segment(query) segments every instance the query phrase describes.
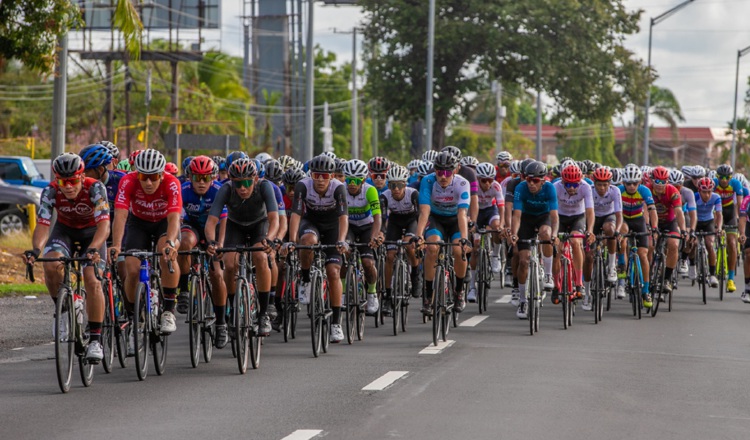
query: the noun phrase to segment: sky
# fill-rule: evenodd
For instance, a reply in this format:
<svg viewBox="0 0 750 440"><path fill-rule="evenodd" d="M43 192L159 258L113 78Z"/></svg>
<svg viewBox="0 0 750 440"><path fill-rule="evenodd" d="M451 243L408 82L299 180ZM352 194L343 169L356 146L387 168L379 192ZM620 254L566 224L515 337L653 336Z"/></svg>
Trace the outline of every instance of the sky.
<svg viewBox="0 0 750 440"><path fill-rule="evenodd" d="M750 16L750 0L695 0L684 8L654 27L652 50L652 64L659 76L655 84L672 90L680 103L686 120L681 126L701 126L724 127L732 118L737 50L750 46L750 28L745 19ZM351 35L334 34L333 28L349 28L363 19L361 8L351 6L325 6L320 3L315 6L314 36L316 44L337 54L340 61L351 59ZM624 0L626 7L633 10L642 9L641 32L627 39L625 45L640 58L647 61L649 18L657 16L682 2L682 0ZM222 50L237 55L242 55L241 0L224 0L222 4L222 28L221 39L209 40L208 44L220 45ZM738 116L743 114L742 98L747 90L747 79L750 74L750 54L741 59ZM658 119L652 125L663 125Z"/></svg>

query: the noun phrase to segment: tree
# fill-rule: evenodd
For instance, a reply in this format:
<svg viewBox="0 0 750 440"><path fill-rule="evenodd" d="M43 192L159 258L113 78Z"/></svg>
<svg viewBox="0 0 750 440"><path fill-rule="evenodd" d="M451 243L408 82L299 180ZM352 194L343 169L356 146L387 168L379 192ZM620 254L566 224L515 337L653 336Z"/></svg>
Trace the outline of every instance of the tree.
<svg viewBox="0 0 750 440"><path fill-rule="evenodd" d="M581 161L586 159L613 167L618 167L622 165L616 156L614 150L615 143L614 128L611 122L602 123L590 122L577 120L567 126L560 136L563 146L565 156L569 156L577 160Z"/></svg>
<svg viewBox="0 0 750 440"><path fill-rule="evenodd" d="M736 171L741 172L746 174L750 168L750 120L746 117L737 117L737 128L735 140L736 150ZM723 148L720 157L719 163L729 163L731 156L731 141L721 141L715 146ZM732 136L733 125L732 121L728 121L726 134Z"/></svg>
<svg viewBox="0 0 750 440"><path fill-rule="evenodd" d="M556 2L552 9L548 0L529 0L518 2L499 0L437 0L436 16L433 148L444 145L446 127L460 100L488 78L501 78L504 83L520 83L526 88L543 91L555 100L555 119L561 121L572 118L604 120L623 110L627 102L641 99L645 95L644 78L648 76L647 70L623 45L623 37L637 32L641 11L629 13L621 0L600 0L593 8L590 2ZM386 113L397 115L399 120L414 121L424 117L427 49L428 2L404 0L361 0L366 17L364 34L368 39L379 43L381 54L368 63L368 89L380 100Z"/></svg>

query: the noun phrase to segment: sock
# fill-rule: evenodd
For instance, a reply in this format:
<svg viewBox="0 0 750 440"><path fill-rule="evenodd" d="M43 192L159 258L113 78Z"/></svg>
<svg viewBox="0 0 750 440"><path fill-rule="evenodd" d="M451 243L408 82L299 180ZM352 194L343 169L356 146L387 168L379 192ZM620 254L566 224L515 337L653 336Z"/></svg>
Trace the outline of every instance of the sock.
<svg viewBox="0 0 750 440"><path fill-rule="evenodd" d="M177 293L177 288L171 288L163 287L164 307L164 311L173 312L175 305Z"/></svg>
<svg viewBox="0 0 750 440"><path fill-rule="evenodd" d="M412 280L414 280L418 277L419 273L419 266L415 266L411 267L411 276Z"/></svg>
<svg viewBox="0 0 750 440"><path fill-rule="evenodd" d="M123 291L122 300L123 298L123 304L129 318L133 318L132 317L134 313L134 303L130 302L129 301ZM52 299L56 302L57 301L57 297Z"/></svg>
<svg viewBox="0 0 750 440"><path fill-rule="evenodd" d="M685 260L689 258L688 254L686 254L688 253L683 251L684 252L681 252L682 261L683 260Z"/></svg>
<svg viewBox="0 0 750 440"><path fill-rule="evenodd" d="M553 258L552 256L548 257L544 256L542 257L545 274L552 274Z"/></svg>
<svg viewBox="0 0 750 440"><path fill-rule="evenodd" d="M275 308L276 306L277 311L281 311L283 306L282 303L282 296L280 295L276 295L273 297Z"/></svg>
<svg viewBox="0 0 750 440"><path fill-rule="evenodd" d="M367 293L370 294L376 294L376 283L371 283L373 284L367 283Z"/></svg>
<svg viewBox="0 0 750 440"><path fill-rule="evenodd" d="M476 275L476 270L470 270L470 280L469 284L471 288L472 287L475 285Z"/></svg>
<svg viewBox="0 0 750 440"><path fill-rule="evenodd" d="M625 285L625 278L622 278L618 279L618 285L623 286Z"/></svg>
<svg viewBox="0 0 750 440"><path fill-rule="evenodd" d="M341 307L339 306L340 307L333 306L332 309L332 324L339 324L340 326Z"/></svg>
<svg viewBox="0 0 750 440"><path fill-rule="evenodd" d="M585 290L586 295L590 295L590 289L591 281L586 281L584 282Z"/></svg>
<svg viewBox="0 0 750 440"><path fill-rule="evenodd" d="M513 283L512 281L513 287L514 288L519 288L519 282L517 277L513 277Z"/></svg>
<svg viewBox="0 0 750 440"><path fill-rule="evenodd" d="M386 288L385 292L386 298L390 298L392 293L392 288Z"/></svg>
<svg viewBox="0 0 750 440"><path fill-rule="evenodd" d="M519 301L520 303L524 303L528 301L527 300L525 294L526 288L526 284L520 284L519 282L518 286L520 295L519 297Z"/></svg>
<svg viewBox="0 0 750 440"><path fill-rule="evenodd" d="M728 273L728 279L730 280L734 280L735 272L734 270L729 270Z"/></svg>
<svg viewBox="0 0 750 440"><path fill-rule="evenodd" d="M500 243L494 244L496 243L493 243L492 248L492 256L497 257L499 257L500 251Z"/></svg>
<svg viewBox="0 0 750 440"><path fill-rule="evenodd" d="M745 289L746 291L750 291L750 278L745 278Z"/></svg>
<svg viewBox="0 0 750 440"><path fill-rule="evenodd" d="M608 257L608 267L611 269L615 267L615 255L611 254L609 254Z"/></svg>
<svg viewBox="0 0 750 440"><path fill-rule="evenodd" d="M432 301L433 293L433 280L425 280L425 285L424 302L428 303Z"/></svg>
<svg viewBox="0 0 750 440"><path fill-rule="evenodd" d="M270 296L271 298L275 298L276 294L276 286L274 286L272 285L270 289Z"/></svg>
<svg viewBox="0 0 750 440"><path fill-rule="evenodd" d="M260 306L259 315L261 316L267 313L268 306L270 299L270 292L258 292L259 297L258 295Z"/></svg>
<svg viewBox="0 0 750 440"><path fill-rule="evenodd" d="M456 294L461 294L463 291L464 278L462 277L455 276L456 283L455 286L455 290Z"/></svg>
<svg viewBox="0 0 750 440"><path fill-rule="evenodd" d="M626 263L625 256L624 254L618 254L617 259L618 257L618 265L623 266L625 266Z"/></svg>
<svg viewBox="0 0 750 440"><path fill-rule="evenodd" d="M300 272L302 280L302 282L307 283L311 282L310 281L310 270L309 268L307 269L301 269Z"/></svg>
<svg viewBox="0 0 750 440"><path fill-rule="evenodd" d="M179 278L178 286L180 292L185 292L188 290L188 286L189 274L181 274Z"/></svg>
<svg viewBox="0 0 750 440"><path fill-rule="evenodd" d="M715 275L716 273L716 266L709 266L709 275ZM750 278L746 278L746 284L750 283Z"/></svg>
<svg viewBox="0 0 750 440"><path fill-rule="evenodd" d="M695 266L695 259L693 257L689 257L689 265L691 266Z"/></svg>
<svg viewBox="0 0 750 440"><path fill-rule="evenodd" d="M650 290L650 282L647 281L643 283L642 290L642 294L648 294Z"/></svg>
<svg viewBox="0 0 750 440"><path fill-rule="evenodd" d="M216 324L219 325L224 325L226 322L226 305L224 306L216 306L216 305L213 307L216 319Z"/></svg>
<svg viewBox="0 0 750 440"><path fill-rule="evenodd" d="M90 342L99 341L101 340L102 326L102 322L94 322L90 321L88 322L90 338Z"/></svg>
<svg viewBox="0 0 750 440"><path fill-rule="evenodd" d="M672 268L667 268L669 267L665 268L665 281L670 281L674 269Z"/></svg>

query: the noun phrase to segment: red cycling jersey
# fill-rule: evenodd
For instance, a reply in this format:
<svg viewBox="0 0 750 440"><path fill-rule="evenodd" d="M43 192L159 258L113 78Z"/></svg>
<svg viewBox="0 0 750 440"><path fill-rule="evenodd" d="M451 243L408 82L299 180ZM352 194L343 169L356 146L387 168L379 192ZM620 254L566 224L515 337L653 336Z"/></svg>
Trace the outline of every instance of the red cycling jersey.
<svg viewBox="0 0 750 440"><path fill-rule="evenodd" d="M155 222L165 219L169 213L182 213L182 198L180 181L174 176L165 172L159 188L153 193L149 195L144 192L138 178L138 173L130 173L121 179L115 202L115 209L127 209L136 217L146 221Z"/></svg>
<svg viewBox="0 0 750 440"><path fill-rule="evenodd" d="M667 183L664 193L658 196L653 190L653 185L649 186L652 191L658 217L659 223L668 223L674 220L676 215L675 212L675 208L680 209L682 205L680 193L673 185Z"/></svg>
<svg viewBox="0 0 750 440"><path fill-rule="evenodd" d="M86 177L83 181L81 190L75 199L67 199L59 188L58 183L54 181L42 191L38 220L38 224L49 226L51 222L53 211L57 210L57 222L68 227L76 229L83 229L96 226L100 222L110 220L106 188L99 180Z"/></svg>

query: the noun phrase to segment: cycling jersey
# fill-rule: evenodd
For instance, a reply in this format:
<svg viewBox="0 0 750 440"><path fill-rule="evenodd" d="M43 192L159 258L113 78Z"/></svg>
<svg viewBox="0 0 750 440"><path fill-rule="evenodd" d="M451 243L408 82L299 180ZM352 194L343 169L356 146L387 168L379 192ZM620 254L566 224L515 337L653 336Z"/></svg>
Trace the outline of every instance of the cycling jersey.
<svg viewBox="0 0 750 440"><path fill-rule="evenodd" d="M623 214L624 219L633 219L643 217L644 211L644 202L648 207L655 204L652 193L650 189L644 185L640 184L638 187L636 192L632 194L628 193L623 183L617 188L621 191Z"/></svg>
<svg viewBox="0 0 750 440"><path fill-rule="evenodd" d="M415 216L418 214L419 196L419 192L412 188L406 187L404 197L400 200L395 200L390 189L381 194L380 199L380 207L382 212L387 213L389 218L392 216Z"/></svg>
<svg viewBox="0 0 750 440"><path fill-rule="evenodd" d="M494 206L504 206L505 203L504 194L500 183L493 181L487 191L485 192L480 185L477 192L478 198L478 206L480 210L483 209Z"/></svg>
<svg viewBox="0 0 750 440"><path fill-rule="evenodd" d="M410 186L415 183L418 183L419 177L416 173L412 173L407 180L407 185Z"/></svg>
<svg viewBox="0 0 750 440"><path fill-rule="evenodd" d="M144 192L138 178L138 173L132 172L122 178L115 203L115 209L131 209L131 215L146 221L155 222L164 219L171 213L182 213L182 192L177 178L165 172L160 185L154 193L149 195Z"/></svg>
<svg viewBox="0 0 750 440"><path fill-rule="evenodd" d="M286 204L283 197L282 192L279 186L274 183L269 181L271 183L274 194L277 204L277 208L279 215L286 215Z"/></svg>
<svg viewBox="0 0 750 440"><path fill-rule="evenodd" d="M204 195L199 195L194 192L192 182L189 180L182 184L181 188L183 204L183 222L192 224L201 228L204 228L210 211L221 187L220 183L213 181ZM227 211L225 207L221 212L219 218L227 218Z"/></svg>
<svg viewBox="0 0 750 440"><path fill-rule="evenodd" d="M687 213L696 210L696 202L695 193L689 189L682 186L679 191L683 203L682 208L683 212Z"/></svg>
<svg viewBox="0 0 750 440"><path fill-rule="evenodd" d="M721 197L715 193L711 193L708 201L704 202L700 195L697 191L694 195L698 222L708 221L714 219L714 212L722 212Z"/></svg>
<svg viewBox="0 0 750 440"><path fill-rule="evenodd" d="M659 223L662 224L671 222L676 218L675 208L681 208L681 199L679 191L675 187L670 184L666 184L665 189L663 194L659 195L654 194L654 199Z"/></svg>
<svg viewBox="0 0 750 440"><path fill-rule="evenodd" d="M743 192L741 183L737 179L731 178L726 187L720 187L718 179L714 179L715 188L714 192L720 196L722 200L722 206L727 207L733 205L736 195L741 195Z"/></svg>
<svg viewBox="0 0 750 440"><path fill-rule="evenodd" d="M459 209L469 209L470 199L470 185L468 181L459 175L454 174L451 183L444 188L438 183L435 173L426 176L422 179L419 191L419 205L430 205L431 214L442 216L456 216Z"/></svg>
<svg viewBox="0 0 750 440"><path fill-rule="evenodd" d="M97 179L86 177L83 181L81 190L75 199L67 199L60 189L56 181L54 181L42 191L38 220L39 225L50 226L54 210L57 210L57 222L73 229L83 229L93 227L103 221L109 221L109 206L105 186Z"/></svg>
<svg viewBox="0 0 750 440"><path fill-rule="evenodd" d="M296 184L292 206L293 213L297 214L317 224L321 224L331 226L338 226L338 217L347 215L348 211L345 184L335 179L331 179L328 189L322 196L315 191L313 179L307 177Z"/></svg>
<svg viewBox="0 0 750 440"><path fill-rule="evenodd" d="M120 171L114 170L108 170L108 175L107 180L104 184L106 188L107 196L109 203L113 205L116 197L120 181L126 174Z"/></svg>
<svg viewBox="0 0 750 440"><path fill-rule="evenodd" d="M614 214L614 213L623 211L622 204L622 197L618 188L614 185L610 185L606 193L601 197L595 189L592 192L595 213L595 217L605 217Z"/></svg>
<svg viewBox="0 0 750 440"><path fill-rule="evenodd" d="M375 187L374 183L371 177L367 177L364 183L368 184L374 187L379 195L383 193L384 191L388 189L388 183L386 179L385 185L381 188L379 188Z"/></svg>
<svg viewBox="0 0 750 440"><path fill-rule="evenodd" d="M476 172L470 168L466 166L460 166L458 171L456 174L466 179L469 184L470 192L471 196L477 195L478 187L478 181L476 176Z"/></svg>
<svg viewBox="0 0 750 440"><path fill-rule="evenodd" d="M230 182L221 186L217 194L210 211L211 216L219 217L224 209L226 209L228 219L232 222L239 226L252 226L267 220L267 213L278 211L278 206L271 182L264 180L259 180L255 185L249 198L245 199L240 197L234 187L234 182Z"/></svg>
<svg viewBox="0 0 750 440"><path fill-rule="evenodd" d="M511 179L507 179L504 181L505 185L505 200L506 204L514 202L515 191L518 185L521 181L523 180L519 177Z"/></svg>
<svg viewBox="0 0 750 440"><path fill-rule="evenodd" d="M348 216L350 225L362 226L374 223L374 215L381 214L380 202L378 193L375 187L364 182L358 194L352 195L347 190L347 198Z"/></svg>
<svg viewBox="0 0 750 440"><path fill-rule="evenodd" d="M511 179L512 178L510 173L503 177L500 175L499 166L495 166L496 171L496 175L495 180L496 181L501 184L506 181Z"/></svg>
<svg viewBox="0 0 750 440"><path fill-rule="evenodd" d="M529 189L527 182L522 181L516 186L513 204L514 210L519 210L524 214L532 216L540 216L558 208L558 202L557 193L553 184L549 182L544 182L539 190L536 194L532 194Z"/></svg>
<svg viewBox="0 0 750 440"><path fill-rule="evenodd" d="M579 185L575 194L569 194L566 189L562 181L557 181L554 185L557 194L559 214L563 216L578 216L584 214L586 209L593 208L592 190L591 186L582 182Z"/></svg>

